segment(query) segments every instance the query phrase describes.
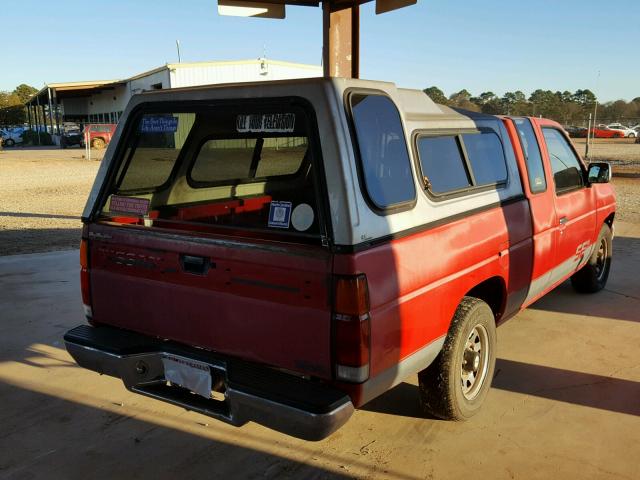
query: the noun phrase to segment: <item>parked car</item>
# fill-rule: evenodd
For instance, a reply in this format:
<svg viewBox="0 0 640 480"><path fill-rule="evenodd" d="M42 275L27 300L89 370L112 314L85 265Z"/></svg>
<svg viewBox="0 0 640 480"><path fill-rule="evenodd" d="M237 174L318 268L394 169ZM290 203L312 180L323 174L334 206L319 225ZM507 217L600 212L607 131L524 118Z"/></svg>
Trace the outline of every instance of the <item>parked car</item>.
<svg viewBox="0 0 640 480"><path fill-rule="evenodd" d="M160 91L132 97L114 140L118 146L107 151L84 211L80 252L82 301L88 322L65 333L66 348L80 366L121 379L129 390L237 425L252 421L303 439L320 440L341 427L355 410L412 375L417 375L422 408L439 418L465 420L479 411L495 375L496 327L568 279L578 292L596 292L605 287L610 269L615 198L607 162L585 165L558 123L536 118L490 116L436 105L420 90L397 89L392 83L344 79L309 79Z"/></svg>
<svg viewBox="0 0 640 480"><path fill-rule="evenodd" d="M565 130L569 136L575 138L586 137L587 128L574 126L568 126L564 127Z"/></svg>
<svg viewBox="0 0 640 480"><path fill-rule="evenodd" d="M79 125L75 123L71 122L65 122L63 125L61 138L60 139L60 145L62 149L72 146L76 145L84 148L84 136L82 131Z"/></svg>
<svg viewBox="0 0 640 480"><path fill-rule="evenodd" d="M17 144L19 144L23 142L22 134L24 130L22 129L18 130L12 129L6 129L4 130L0 130L0 135L3 140L3 145L7 147L12 147Z"/></svg>
<svg viewBox="0 0 640 480"><path fill-rule="evenodd" d="M89 139L91 148L101 149L105 148L110 142L116 129L116 124L86 124L83 131L84 137L83 141L85 142Z"/></svg>
<svg viewBox="0 0 640 480"><path fill-rule="evenodd" d="M611 130L608 126L598 126L591 129L590 131L593 138L624 138L624 132L617 130Z"/></svg>
<svg viewBox="0 0 640 480"><path fill-rule="evenodd" d="M624 126L620 124L611 124L607 126L609 130L613 130L617 131L622 132L624 137L627 138L635 138L637 134L637 132L632 128Z"/></svg>

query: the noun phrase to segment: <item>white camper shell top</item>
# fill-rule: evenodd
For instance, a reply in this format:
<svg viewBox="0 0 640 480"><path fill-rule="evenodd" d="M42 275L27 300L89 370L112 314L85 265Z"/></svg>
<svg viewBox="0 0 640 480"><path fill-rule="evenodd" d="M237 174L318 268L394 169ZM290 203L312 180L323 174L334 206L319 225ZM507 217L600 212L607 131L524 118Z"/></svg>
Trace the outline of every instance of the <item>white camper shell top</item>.
<svg viewBox="0 0 640 480"><path fill-rule="evenodd" d="M423 91L397 88L393 83L339 78L316 78L256 83L231 84L152 91L133 96L128 105L106 152L83 213L83 220L92 219L98 208L97 204L110 170L118 166L114 164L114 155L132 114L140 105L159 102L203 102L217 100L247 100L255 98L301 97L310 103L315 111L328 196L329 214L333 236L331 242L336 246L354 247L399 234L408 230L478 209L498 205L510 200L522 198L523 191L515 156L509 142L505 127L499 122L500 134L506 160L507 178L506 183L492 187L471 190L462 195L437 199L427 194L418 165L415 143L417 135L447 134L477 131L477 120L496 120L496 117L470 112L461 112L434 103ZM359 175L356 142L350 117L348 97L353 92L387 96L396 106L400 115L411 165L416 194L415 201L405 208L386 211L376 211L367 200L366 187Z"/></svg>

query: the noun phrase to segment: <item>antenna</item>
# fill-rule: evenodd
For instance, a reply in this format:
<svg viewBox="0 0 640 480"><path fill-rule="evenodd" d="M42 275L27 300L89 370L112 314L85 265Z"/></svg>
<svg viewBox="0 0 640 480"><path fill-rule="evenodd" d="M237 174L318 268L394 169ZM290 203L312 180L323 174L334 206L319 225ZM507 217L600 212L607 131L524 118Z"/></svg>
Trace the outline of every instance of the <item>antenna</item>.
<svg viewBox="0 0 640 480"><path fill-rule="evenodd" d="M176 39L176 43L178 59L178 63L181 63L180 47L180 43L179 40Z"/></svg>

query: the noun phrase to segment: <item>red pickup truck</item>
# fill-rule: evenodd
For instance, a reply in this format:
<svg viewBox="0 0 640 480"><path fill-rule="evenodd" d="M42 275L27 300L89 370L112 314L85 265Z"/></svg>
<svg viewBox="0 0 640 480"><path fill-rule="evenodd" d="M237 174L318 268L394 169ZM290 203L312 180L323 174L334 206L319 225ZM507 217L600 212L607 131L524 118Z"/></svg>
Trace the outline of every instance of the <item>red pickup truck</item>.
<svg viewBox="0 0 640 480"><path fill-rule="evenodd" d="M122 379L127 389L237 425L252 421L300 438L318 441L342 426L356 409L411 375L418 375L421 401L425 411L442 418L460 420L474 416L485 399L495 371L496 327L569 278L578 292L596 292L604 287L610 270L615 204L608 163L584 164L559 124L546 119L486 116L437 105L420 91L400 89L389 83L341 79L310 79L147 92L133 97L105 155L83 215L84 226L80 252L82 298L89 325L80 325L64 335L67 349L80 366Z"/></svg>

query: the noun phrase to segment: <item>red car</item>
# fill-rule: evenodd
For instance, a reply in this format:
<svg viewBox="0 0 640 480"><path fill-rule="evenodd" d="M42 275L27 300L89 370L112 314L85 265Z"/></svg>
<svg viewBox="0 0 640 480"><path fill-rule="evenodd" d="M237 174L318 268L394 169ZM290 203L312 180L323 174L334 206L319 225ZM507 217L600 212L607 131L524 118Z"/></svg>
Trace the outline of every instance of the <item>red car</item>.
<svg viewBox="0 0 640 480"><path fill-rule="evenodd" d="M92 148L101 149L105 148L110 141L114 134L116 129L116 124L86 124L84 127L84 142L86 143L88 137Z"/></svg>
<svg viewBox="0 0 640 480"><path fill-rule="evenodd" d="M591 129L590 131L593 138L624 138L624 132L617 130L613 130L605 126L599 126Z"/></svg>

